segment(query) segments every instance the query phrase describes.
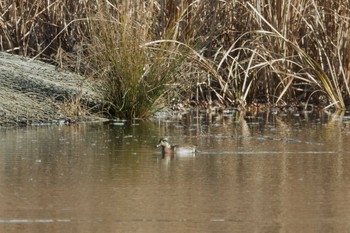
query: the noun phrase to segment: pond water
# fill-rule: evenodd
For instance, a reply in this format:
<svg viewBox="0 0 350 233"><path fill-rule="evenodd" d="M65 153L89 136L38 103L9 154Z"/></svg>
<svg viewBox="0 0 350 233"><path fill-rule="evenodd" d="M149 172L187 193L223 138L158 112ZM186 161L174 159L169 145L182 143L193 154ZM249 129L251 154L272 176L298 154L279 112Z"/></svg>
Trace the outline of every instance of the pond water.
<svg viewBox="0 0 350 233"><path fill-rule="evenodd" d="M195 114L164 120L126 122L77 124L69 126L46 126L0 130L0 232L131 232L156 233L211 232L215 233L236 232L345 232L350 229L350 136L348 116L322 113L303 115L274 115L264 114L245 116L238 115L214 116ZM168 136L173 143L197 145L199 151L195 156L168 158L162 158L156 145L161 136Z"/></svg>

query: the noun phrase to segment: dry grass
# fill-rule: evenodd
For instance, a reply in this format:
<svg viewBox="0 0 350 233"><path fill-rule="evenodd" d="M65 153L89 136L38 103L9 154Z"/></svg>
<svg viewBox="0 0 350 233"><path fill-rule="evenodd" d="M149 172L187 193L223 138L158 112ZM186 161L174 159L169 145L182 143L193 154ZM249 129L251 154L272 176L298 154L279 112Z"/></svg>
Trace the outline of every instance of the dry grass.
<svg viewBox="0 0 350 233"><path fill-rule="evenodd" d="M322 104L326 107L333 106L338 109L346 108L350 99L350 90L349 86L350 70L349 18L350 12L348 1L314 0L305 1L289 0L244 1L240 0L227 1L193 0L149 0L140 2L135 0L99 0L74 2L70 1L48 1L40 0L30 1L19 0L10 2L0 2L1 16L0 46L2 50L30 56L40 55L40 59L46 59L105 80L104 91L107 100L111 103L110 108L112 114L125 118L148 116L158 108L167 95L208 101L216 99L227 105L244 105L248 103L261 101L273 104L305 102L311 104Z"/></svg>
<svg viewBox="0 0 350 233"><path fill-rule="evenodd" d="M142 3L132 5L132 1L125 1L125 5L119 6L107 4L103 1L98 1L98 7L96 16L89 21L91 30L90 41L89 54L93 54L91 61L98 73L94 75L103 80L102 91L106 101L110 103L109 109L109 113L122 118L147 117L152 113L160 108L159 103L159 98L166 92L166 88L165 84L169 83L171 76L175 73L176 67L179 62L177 48L172 46L159 46L151 51L143 45L152 39L152 32L153 18L148 14L153 10L153 5L149 5Z"/></svg>
<svg viewBox="0 0 350 233"><path fill-rule="evenodd" d="M88 115L88 107L86 106L82 106L82 100L81 102L82 94L81 92L74 95L69 98L61 96L57 97L58 98L63 98L63 101L56 104L56 106L63 115L68 116L76 116L74 117L80 116L84 116Z"/></svg>
<svg viewBox="0 0 350 233"><path fill-rule="evenodd" d="M34 1L16 0L12 1L0 1L0 50L8 52L33 57L39 55L41 59L62 66L74 68L78 62L77 58L80 52L79 48L86 35L89 34L86 22L81 20L87 18L87 13L86 9L92 8L94 4L87 3L89 1L78 1L80 2L66 0L60 1L32 0Z"/></svg>

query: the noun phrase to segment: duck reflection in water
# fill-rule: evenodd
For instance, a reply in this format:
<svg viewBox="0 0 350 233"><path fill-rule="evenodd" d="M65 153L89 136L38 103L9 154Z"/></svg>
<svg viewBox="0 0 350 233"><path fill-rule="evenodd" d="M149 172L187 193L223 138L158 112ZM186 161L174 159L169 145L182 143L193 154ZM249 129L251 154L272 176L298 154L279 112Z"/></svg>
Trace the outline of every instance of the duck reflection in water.
<svg viewBox="0 0 350 233"><path fill-rule="evenodd" d="M161 153L163 158L173 158L174 156L179 157L194 157L196 152L196 147L194 146L186 146L172 145L169 140L169 139L165 137L160 139L158 144L157 147L161 147Z"/></svg>

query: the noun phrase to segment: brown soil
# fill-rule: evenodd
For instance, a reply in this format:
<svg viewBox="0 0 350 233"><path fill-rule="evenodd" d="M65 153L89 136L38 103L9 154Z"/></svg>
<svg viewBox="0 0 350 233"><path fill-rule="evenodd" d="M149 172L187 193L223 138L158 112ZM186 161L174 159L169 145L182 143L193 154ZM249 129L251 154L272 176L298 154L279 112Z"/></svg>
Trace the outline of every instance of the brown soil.
<svg viewBox="0 0 350 233"><path fill-rule="evenodd" d="M76 74L58 70L53 66L40 61L32 60L19 56L0 52L0 126L12 126L55 123L61 123L68 119L78 120L98 117L97 116L98 109L103 105L101 99L94 90L95 84Z"/></svg>

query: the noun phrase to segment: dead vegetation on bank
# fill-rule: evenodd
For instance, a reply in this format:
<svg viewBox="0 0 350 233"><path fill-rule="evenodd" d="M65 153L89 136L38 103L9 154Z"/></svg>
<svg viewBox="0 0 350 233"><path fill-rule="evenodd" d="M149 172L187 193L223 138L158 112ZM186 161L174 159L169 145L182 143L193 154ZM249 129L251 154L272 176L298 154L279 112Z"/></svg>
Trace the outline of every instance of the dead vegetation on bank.
<svg viewBox="0 0 350 233"><path fill-rule="evenodd" d="M0 127L7 126L21 126L32 125L55 124L60 124L66 121L86 121L97 120L102 107L103 102L99 95L94 91L95 82L92 87L89 81L78 75L61 70L57 70L55 66L39 61L31 61L27 58L0 52Z"/></svg>
<svg viewBox="0 0 350 233"><path fill-rule="evenodd" d="M349 103L350 53L349 28L350 6L348 1L314 0L301 1L293 0L259 0L244 1L240 0L224 1L198 0L149 0L145 1L127 0L110 0L52 1L36 0L32 1L17 0L0 2L0 42L1 50L48 61L57 65L103 81L105 85L100 90L108 104L108 112L113 115L125 118L138 117L146 117L168 103L171 98L188 99L195 103L219 101L222 106L245 106L252 103L266 103L279 106L288 104L319 105L328 108L345 109Z"/></svg>

